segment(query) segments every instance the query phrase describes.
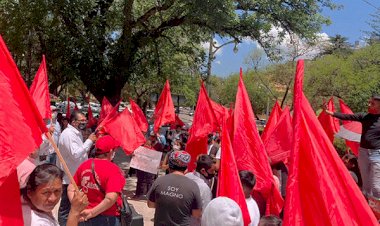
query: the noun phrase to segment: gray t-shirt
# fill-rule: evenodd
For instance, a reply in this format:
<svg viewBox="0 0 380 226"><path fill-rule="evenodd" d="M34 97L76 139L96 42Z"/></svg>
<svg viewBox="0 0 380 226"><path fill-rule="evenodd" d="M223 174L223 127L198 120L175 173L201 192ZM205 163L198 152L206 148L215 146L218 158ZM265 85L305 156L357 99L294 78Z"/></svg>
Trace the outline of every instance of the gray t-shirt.
<svg viewBox="0 0 380 226"><path fill-rule="evenodd" d="M190 218L192 214L192 210L202 208L202 202L199 189L195 182L185 176L173 174L169 174L162 177L157 178L147 195L149 201L154 202L156 206L154 221L154 226L161 226L178 225L185 226L190 224Z"/></svg>

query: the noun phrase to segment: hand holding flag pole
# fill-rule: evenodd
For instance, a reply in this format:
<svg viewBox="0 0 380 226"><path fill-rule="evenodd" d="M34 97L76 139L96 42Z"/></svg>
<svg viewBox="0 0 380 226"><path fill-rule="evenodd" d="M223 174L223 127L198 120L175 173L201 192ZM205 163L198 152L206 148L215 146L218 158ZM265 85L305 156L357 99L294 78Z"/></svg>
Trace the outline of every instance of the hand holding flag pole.
<svg viewBox="0 0 380 226"><path fill-rule="evenodd" d="M73 178L73 177L70 172L65 161L62 156L59 150L50 133L48 132L45 133L45 134L52 145L58 157L60 162L62 163L64 172L65 172L68 177L70 181L73 185L75 189L75 191L79 191L79 189Z"/></svg>

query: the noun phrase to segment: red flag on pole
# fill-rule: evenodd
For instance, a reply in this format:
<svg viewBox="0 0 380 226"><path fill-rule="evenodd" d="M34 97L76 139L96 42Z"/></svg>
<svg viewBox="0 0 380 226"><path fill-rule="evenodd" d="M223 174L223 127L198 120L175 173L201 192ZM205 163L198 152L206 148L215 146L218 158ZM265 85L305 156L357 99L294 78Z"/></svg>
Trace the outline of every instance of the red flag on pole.
<svg viewBox="0 0 380 226"><path fill-rule="evenodd" d="M221 158L220 169L218 177L218 185L217 196L224 196L230 198L236 202L240 206L243 216L245 226L249 225L251 221L243 190L243 188L239 177L238 170L233 152L231 143L227 129L225 123L222 130L221 151Z"/></svg>
<svg viewBox="0 0 380 226"><path fill-rule="evenodd" d="M292 146L293 136L293 130L289 108L285 107L278 121L276 126L268 133L267 138L264 142L264 144L272 165L280 162L284 162L287 166L288 160Z"/></svg>
<svg viewBox="0 0 380 226"><path fill-rule="evenodd" d="M115 105L116 106L112 108L110 112L106 112L108 113L106 114L104 119L101 122L99 119L99 122L96 130L97 130L104 126L103 125L107 123L111 120L113 120L113 118L120 114L118 111L121 101L120 99L119 102Z"/></svg>
<svg viewBox="0 0 380 226"><path fill-rule="evenodd" d="M223 124L227 119L229 116L229 109L217 103L210 99L209 99L214 112L219 125L223 125Z"/></svg>
<svg viewBox="0 0 380 226"><path fill-rule="evenodd" d="M162 125L169 124L173 122L175 122L175 110L171 95L169 82L167 79L158 101L155 109L153 119L154 117L154 133L157 133L159 129Z"/></svg>
<svg viewBox="0 0 380 226"><path fill-rule="evenodd" d="M17 180L16 167L31 153L38 148L42 141L41 134L47 132L46 126L42 119L38 109L29 92L1 36L0 37L0 88L1 92L0 99L0 204L0 219L1 225L10 225L19 226L23 225L22 215L20 202L19 187Z"/></svg>
<svg viewBox="0 0 380 226"><path fill-rule="evenodd" d="M303 60L299 60L297 64L296 77L294 85L294 103L293 126L294 132L293 145L290 163L290 172L288 180L285 205L284 226L317 225L333 226L338 225L352 226L357 225L378 225L375 217L360 190L346 168L317 119L313 110L303 93L302 88L304 65Z"/></svg>
<svg viewBox="0 0 380 226"><path fill-rule="evenodd" d="M268 120L262 134L261 133L261 138L264 144L268 138L268 134L271 134L273 129L276 127L277 123L278 122L282 112L281 106L279 105L278 101L276 101L269 116Z"/></svg>
<svg viewBox="0 0 380 226"><path fill-rule="evenodd" d="M105 97L103 97L102 101L100 114L99 117L99 123L104 120L107 116L114 108L107 98Z"/></svg>
<svg viewBox="0 0 380 226"><path fill-rule="evenodd" d="M88 106L88 121L87 128L91 128L92 126L96 125L97 121L97 120L98 119L94 118L90 103L89 101Z"/></svg>
<svg viewBox="0 0 380 226"><path fill-rule="evenodd" d="M30 88L30 93L32 97L35 102L38 109L43 119L51 119L51 115L52 113L50 107L50 95L48 85L48 79L46 66L45 55L42 56L42 61L36 74L32 84Z"/></svg>
<svg viewBox="0 0 380 226"><path fill-rule="evenodd" d="M189 139L186 145L186 150L191 156L191 161L188 166L188 170L191 171L195 168L196 157L200 154L207 154L207 138L208 134L218 130L219 128L217 120L205 88L202 81L200 89L197 103L194 115L193 122L189 132Z"/></svg>
<svg viewBox="0 0 380 226"><path fill-rule="evenodd" d="M329 115L324 111L322 111L318 117L318 119L327 135L332 143L334 142L334 136L339 130L339 120ZM335 109L333 97L331 97L327 104L327 109L330 111L335 112Z"/></svg>
<svg viewBox="0 0 380 226"><path fill-rule="evenodd" d="M281 211L283 203L281 195L275 184L267 153L260 137L256 126L254 113L243 81L242 72L242 68L240 71L240 78L236 98L234 116L234 131L233 148L235 155L237 165L240 170L248 170L254 173L257 179L257 183L254 190L259 191L264 196L267 201L267 213L278 215Z"/></svg>
<svg viewBox="0 0 380 226"><path fill-rule="evenodd" d="M73 97L74 107L74 111L78 111L79 109L77 105L76 101Z"/></svg>
<svg viewBox="0 0 380 226"><path fill-rule="evenodd" d="M67 100L66 116L66 118L70 119L71 115L70 108L71 107L70 104L70 97L68 97Z"/></svg>
<svg viewBox="0 0 380 226"><path fill-rule="evenodd" d="M358 135L359 133L361 136L362 127L361 123L356 121L350 121L342 120L343 127L342 125L340 128L340 130L345 130L345 132L354 134ZM360 142L359 142L346 139L345 138L347 147L349 147L356 156L358 156L360 144ZM341 112L345 114L353 114L353 111L346 105L342 99L339 99L339 103ZM340 131L338 132L342 132L344 131Z"/></svg>
<svg viewBox="0 0 380 226"><path fill-rule="evenodd" d="M142 132L146 133L148 129L148 123L146 118L143 112L139 106L130 98L129 100L130 102L132 113L132 115L139 127Z"/></svg>
<svg viewBox="0 0 380 226"><path fill-rule="evenodd" d="M116 140L120 143L120 145L124 150L127 155L132 154L134 150L140 146L145 143L145 138L136 122L127 108L120 113L115 116L111 119L106 121L105 119L102 123L103 123L102 127L104 128L105 132L109 134Z"/></svg>

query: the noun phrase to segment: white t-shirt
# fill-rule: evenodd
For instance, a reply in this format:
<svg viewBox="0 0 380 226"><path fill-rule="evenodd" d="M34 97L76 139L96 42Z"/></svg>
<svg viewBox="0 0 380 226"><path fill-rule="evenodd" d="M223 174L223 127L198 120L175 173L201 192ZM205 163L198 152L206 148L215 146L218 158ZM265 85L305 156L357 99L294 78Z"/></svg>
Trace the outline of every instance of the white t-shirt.
<svg viewBox="0 0 380 226"><path fill-rule="evenodd" d="M59 226L59 224L52 214L41 212L36 211L31 209L29 205L25 203L22 204L22 209L24 221L24 225L27 226Z"/></svg>
<svg viewBox="0 0 380 226"><path fill-rule="evenodd" d="M260 212L257 204L255 200L250 196L250 197L246 199L246 201L249 213L251 220L251 224L250 222L249 226L258 226L260 218Z"/></svg>

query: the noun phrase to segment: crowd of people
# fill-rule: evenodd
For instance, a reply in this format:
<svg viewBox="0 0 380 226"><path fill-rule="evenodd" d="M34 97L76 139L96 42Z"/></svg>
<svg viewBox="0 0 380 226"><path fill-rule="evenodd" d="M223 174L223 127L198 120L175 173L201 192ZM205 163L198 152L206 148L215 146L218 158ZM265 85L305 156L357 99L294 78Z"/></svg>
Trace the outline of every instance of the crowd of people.
<svg viewBox="0 0 380 226"><path fill-rule="evenodd" d="M38 150L31 154L18 168L18 172L25 225L59 225L63 226L84 225L120 226L120 208L122 204L121 195L126 182L126 176L113 161L118 143L108 134L97 134L88 132L86 115L78 111L74 111L68 120L59 115L56 108L52 108L54 118L46 123L74 180L63 173L64 166L57 158L54 149L47 138L43 136L43 142ZM195 171L189 172L187 167L192 157L185 150L188 137L188 129L178 126L174 129L161 130L157 134L152 131L147 132L144 146L163 153L160 170L166 173L154 174L136 169L137 184L134 198L147 200L147 207L155 208L154 225L232 225L243 225L242 211L236 202L226 197L216 197L218 172L220 168L221 151L220 142L222 138L218 132L209 135L207 153L197 156ZM380 96L373 96L370 100L369 113L348 115L326 111L330 115L345 120L356 120L363 123L363 132L359 160L352 154L345 155L342 159L356 182L366 196L380 197L378 190L380 184L378 175L379 171L379 134ZM256 181L254 173L249 171L240 171L239 174L251 221L250 226L274 226L281 225L281 216L265 215L266 204L264 198L254 192ZM285 197L285 186L288 172L286 165L280 163L272 166L273 176L282 196ZM53 215L52 210L60 202L57 220ZM132 168L129 175L133 175Z"/></svg>

